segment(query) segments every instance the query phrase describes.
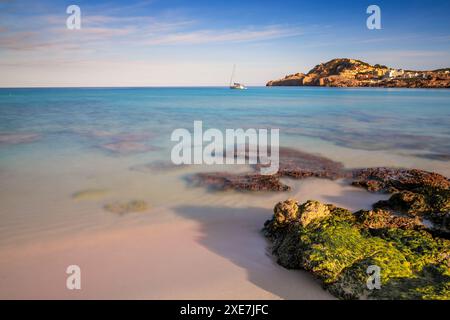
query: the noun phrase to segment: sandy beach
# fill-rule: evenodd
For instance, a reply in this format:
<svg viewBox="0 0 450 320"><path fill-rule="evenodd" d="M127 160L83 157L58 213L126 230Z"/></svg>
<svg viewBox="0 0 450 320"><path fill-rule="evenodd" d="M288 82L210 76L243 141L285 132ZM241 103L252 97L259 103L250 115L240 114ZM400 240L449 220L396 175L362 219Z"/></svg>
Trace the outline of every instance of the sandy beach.
<svg viewBox="0 0 450 320"><path fill-rule="evenodd" d="M2 282L0 298L5 299L31 298L36 299L245 299L333 299L310 274L300 271L287 270L276 264L270 253L268 244L260 232L262 225L272 214L270 204L274 199L262 201L256 199L251 207L215 206L198 206L192 205L153 209L152 215L172 217L153 225L130 225L111 229L75 233L60 237L56 240L36 241L18 246L3 247L0 252L0 278ZM368 207L380 195L373 195L338 182L311 179L295 183L299 200L313 198L323 201L330 200L350 208ZM82 274L82 290L67 290L65 269L72 264L80 265ZM274 196L283 199L283 194Z"/></svg>

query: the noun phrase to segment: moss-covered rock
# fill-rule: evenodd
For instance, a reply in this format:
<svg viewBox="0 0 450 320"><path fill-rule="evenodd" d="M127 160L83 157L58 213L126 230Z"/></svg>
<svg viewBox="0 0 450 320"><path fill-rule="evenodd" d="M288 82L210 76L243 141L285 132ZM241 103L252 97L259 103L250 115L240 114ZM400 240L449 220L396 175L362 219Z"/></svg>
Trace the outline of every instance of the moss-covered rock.
<svg viewBox="0 0 450 320"><path fill-rule="evenodd" d="M321 203L317 201L308 201L299 207L299 221L301 225L305 227L312 222L317 221L323 219L331 215L330 207Z"/></svg>
<svg viewBox="0 0 450 320"><path fill-rule="evenodd" d="M276 205L276 216L290 217L280 224L276 217L266 222L264 230L266 235L273 243L273 251L281 265L288 268L303 269L312 273L321 280L326 288L336 296L345 299L371 298L384 299L447 299L450 282L450 241L434 237L424 230L417 219L392 216L388 211L377 210L373 211L360 211L354 214L345 209L312 201L299 206L296 214L294 201ZM381 290L369 290L367 286L367 267L377 265L381 270ZM304 214L312 218L305 223L301 220Z"/></svg>
<svg viewBox="0 0 450 320"><path fill-rule="evenodd" d="M275 206L274 211L274 223L277 227L281 227L298 218L298 210L299 212L298 202L294 200L290 199L289 200L282 202L279 203Z"/></svg>

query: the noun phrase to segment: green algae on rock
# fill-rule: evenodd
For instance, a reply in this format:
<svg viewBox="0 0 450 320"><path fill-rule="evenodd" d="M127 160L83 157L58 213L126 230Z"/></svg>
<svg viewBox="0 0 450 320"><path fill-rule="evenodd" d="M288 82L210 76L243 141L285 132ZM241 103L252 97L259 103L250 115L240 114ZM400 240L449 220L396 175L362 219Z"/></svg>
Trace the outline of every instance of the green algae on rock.
<svg viewBox="0 0 450 320"><path fill-rule="evenodd" d="M447 299L450 285L450 241L434 237L422 228L417 219L407 224L406 218L390 217L389 212L377 211L361 211L355 214L345 209L313 201L309 201L301 205L294 205L295 201L289 200L275 206L273 219L266 222L264 229L265 235L272 241L274 254L278 257L278 263L289 269L304 269L314 274L331 293L343 299ZM375 265L381 268L381 290L371 290L367 288L367 267ZM308 223L304 224L304 216L308 217Z"/></svg>
<svg viewBox="0 0 450 320"><path fill-rule="evenodd" d="M144 211L148 209L148 206L146 202L142 200L134 200L124 203L116 202L104 205L104 209L110 212L120 214L124 214L134 212L140 212Z"/></svg>

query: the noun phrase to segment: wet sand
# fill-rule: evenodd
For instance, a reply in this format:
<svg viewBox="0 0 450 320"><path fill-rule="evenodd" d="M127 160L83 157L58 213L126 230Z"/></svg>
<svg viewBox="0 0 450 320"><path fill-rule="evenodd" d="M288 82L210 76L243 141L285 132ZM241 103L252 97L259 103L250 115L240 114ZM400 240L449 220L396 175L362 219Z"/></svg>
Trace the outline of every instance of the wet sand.
<svg viewBox="0 0 450 320"><path fill-rule="evenodd" d="M108 229L73 233L44 241L5 246L0 249L0 277L1 281L0 298L5 299L30 298L37 299L55 298L60 299L303 299L333 299L310 274L302 271L287 270L276 264L271 255L266 241L260 232L265 220L271 217L274 200L285 199L287 194L272 194L266 200L254 195L242 195L251 206L244 206L240 201L234 205L210 204L203 206L191 205L179 205L169 208L155 208L150 214L167 217L154 224L132 224ZM346 185L339 181L309 179L304 181L296 181L294 197L302 201L311 198L346 206L352 209L367 207L381 197ZM66 290L66 267L73 264L80 265L82 276L82 290Z"/></svg>
<svg viewBox="0 0 450 320"><path fill-rule="evenodd" d="M261 221L256 218L266 216L266 212L256 209L247 209L248 213L244 221L232 212L215 212L224 215L217 221L209 221L202 224L192 221L182 221L166 225L140 227L66 239L60 241L26 246L2 252L0 264L2 284L0 298L7 299L23 298L104 299L273 299L281 298L292 299L331 298L307 273L288 271L275 264L267 254L265 240L258 233L258 228ZM65 268L72 264L80 265L82 274L82 290L69 291L65 287ZM187 208L185 214L195 213L196 208Z"/></svg>

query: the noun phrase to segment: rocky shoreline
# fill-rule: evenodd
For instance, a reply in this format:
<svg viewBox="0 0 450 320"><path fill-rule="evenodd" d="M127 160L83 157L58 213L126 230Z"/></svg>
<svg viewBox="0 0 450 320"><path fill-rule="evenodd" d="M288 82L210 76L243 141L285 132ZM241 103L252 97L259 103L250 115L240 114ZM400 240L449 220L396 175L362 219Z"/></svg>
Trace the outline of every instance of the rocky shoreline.
<svg viewBox="0 0 450 320"><path fill-rule="evenodd" d="M288 75L281 79L269 81L265 86L314 86L337 87L375 87L398 88L450 88L450 68L430 71L419 71L396 69L390 68L379 64L371 65L360 60L343 58L345 59L334 59L316 66L306 74L299 73Z"/></svg>
<svg viewBox="0 0 450 320"><path fill-rule="evenodd" d="M311 177L331 179L335 179L352 176L350 172L345 170L342 164L318 155L312 154L290 148L282 147L279 150L280 163L278 173L270 176L258 174L259 170L262 164L257 164L253 166L253 172L236 174L225 172L199 173L190 178L189 182L195 185L209 188L215 190L257 191L290 191L291 187L281 182L280 179L284 177L295 179L301 179Z"/></svg>
<svg viewBox="0 0 450 320"><path fill-rule="evenodd" d="M286 192L291 190L290 186L280 179L287 178L298 180L313 177L333 180L343 179L353 186L363 188L370 192L378 192L391 194L390 199L373 204L374 209L386 211L428 221L432 224L431 232L450 238L450 180L440 174L417 169L391 168L384 167L376 168L350 169L346 168L340 163L321 156L289 148L281 147L280 152L279 171L273 175L260 175L259 170L260 164L253 165L253 171L241 173L219 172L198 173L188 178L188 182L192 185L209 189L215 191L224 191L231 190L249 192Z"/></svg>
<svg viewBox="0 0 450 320"><path fill-rule="evenodd" d="M399 217L387 212L378 210L351 212L346 209L314 201L299 204L294 200L288 200L275 206L273 219L266 222L264 229L265 236L271 241L273 253L277 258L278 263L287 269L300 269L308 271L321 281L325 289L337 297L343 299L415 299L446 300L450 299L450 241L433 235L425 230L417 218ZM380 285L378 289L370 288L368 284L368 267L379 267Z"/></svg>
<svg viewBox="0 0 450 320"><path fill-rule="evenodd" d="M351 185L365 189L369 192L391 193L389 200L373 203L373 210L361 210L354 212L328 204L323 204L313 200L300 204L292 199L275 205L273 218L265 223L263 233L271 241L273 253L279 264L286 268L307 270L320 280L325 288L338 298L347 299L450 299L450 180L439 174L416 169L382 168L346 169L342 164L323 157L288 148L280 148L280 170L276 175L264 176L254 172L239 174L219 172L195 174L191 181L198 185L216 190L257 191L267 191L282 192L291 190L290 186L281 182L279 178L301 179L311 177L330 179L344 179ZM367 267L377 265L381 271L381 290L369 290L367 286Z"/></svg>

